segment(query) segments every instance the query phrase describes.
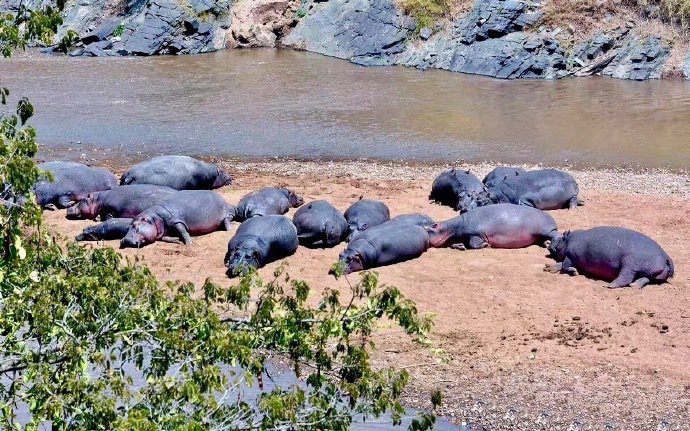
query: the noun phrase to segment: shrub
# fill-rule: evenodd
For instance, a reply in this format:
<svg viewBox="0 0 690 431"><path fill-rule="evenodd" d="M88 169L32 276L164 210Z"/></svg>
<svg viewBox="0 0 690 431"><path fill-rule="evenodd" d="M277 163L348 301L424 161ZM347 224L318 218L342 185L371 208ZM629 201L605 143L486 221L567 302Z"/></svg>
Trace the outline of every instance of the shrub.
<svg viewBox="0 0 690 431"><path fill-rule="evenodd" d="M448 14L450 8L448 0L402 0L402 7L405 13L415 18L417 22L417 31L418 31L425 27L434 28L436 20Z"/></svg>

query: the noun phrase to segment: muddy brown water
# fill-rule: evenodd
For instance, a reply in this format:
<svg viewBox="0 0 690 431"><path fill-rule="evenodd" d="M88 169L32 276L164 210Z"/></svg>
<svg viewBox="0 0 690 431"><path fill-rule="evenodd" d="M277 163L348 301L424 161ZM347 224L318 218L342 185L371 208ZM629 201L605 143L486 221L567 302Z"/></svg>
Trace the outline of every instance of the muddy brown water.
<svg viewBox="0 0 690 431"><path fill-rule="evenodd" d="M439 71L421 71L399 67L363 68L344 61L309 53L268 49L224 52L193 56L142 58L71 58L31 53L0 61L0 81L16 94L29 96L36 108L35 125L42 143L51 150L84 147L127 157L166 153L181 153L204 156L263 158L281 156L300 158L412 160L429 162L464 160L558 164L567 161L573 164L684 168L690 166L690 83L675 81L632 82L602 78L570 79L555 81L506 81Z"/></svg>

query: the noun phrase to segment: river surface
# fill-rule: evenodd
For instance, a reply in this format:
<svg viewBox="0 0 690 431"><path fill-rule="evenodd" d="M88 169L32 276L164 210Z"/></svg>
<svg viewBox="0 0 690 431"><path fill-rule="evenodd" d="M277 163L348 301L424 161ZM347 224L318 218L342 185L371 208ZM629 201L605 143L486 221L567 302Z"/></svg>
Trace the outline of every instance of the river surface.
<svg viewBox="0 0 690 431"><path fill-rule="evenodd" d="M558 164L613 165L682 168L690 167L690 83L675 81L632 82L601 78L569 79L557 81L505 81L433 70L424 72L400 67L366 68L316 54L268 49L264 50L236 50L193 56L141 58L71 58L30 53L0 62L0 80L16 95L28 96L36 108L35 124L41 143L53 150L82 146L127 156L169 153L244 158L289 157L313 159L347 159L362 158L432 162L463 160Z"/></svg>

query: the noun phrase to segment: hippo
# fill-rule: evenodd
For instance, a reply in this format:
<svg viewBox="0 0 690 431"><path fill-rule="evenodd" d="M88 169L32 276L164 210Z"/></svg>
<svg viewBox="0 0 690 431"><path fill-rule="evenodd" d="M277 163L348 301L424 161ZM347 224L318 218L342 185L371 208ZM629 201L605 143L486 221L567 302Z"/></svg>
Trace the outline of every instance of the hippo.
<svg viewBox="0 0 690 431"><path fill-rule="evenodd" d="M174 155L166 155L156 157L134 165L122 175L120 181L120 185L143 184L149 184L169 187L178 190L211 190L232 184L232 178L227 172L213 164L206 163L188 156Z"/></svg>
<svg viewBox="0 0 690 431"><path fill-rule="evenodd" d="M493 203L510 203L531 206L543 210L551 210L567 208L574 208L584 203L578 198L579 190L577 182L570 174L554 169L546 169L542 170L528 171L506 179L489 188L489 194Z"/></svg>
<svg viewBox="0 0 690 431"><path fill-rule="evenodd" d="M127 186L119 186L107 191L91 193L78 200L77 204L68 209L66 218L75 219L88 219L95 220L98 216L102 221L112 217L134 218L146 209L162 201L177 192L177 190L163 186L144 184L135 184Z"/></svg>
<svg viewBox="0 0 690 431"><path fill-rule="evenodd" d="M75 237L76 241L118 240L124 238L132 224L133 218L110 218L101 224L86 227L80 234Z"/></svg>
<svg viewBox="0 0 690 431"><path fill-rule="evenodd" d="M635 286L641 288L650 283L663 283L674 276L674 265L668 254L661 248L659 244L647 236L636 231L620 227L603 226L585 230L566 231L558 240L552 242L548 249L558 264L547 265L546 270L556 273L566 273L572 276L582 273L588 276L610 282L608 288L619 288L629 286Z"/></svg>
<svg viewBox="0 0 690 431"><path fill-rule="evenodd" d="M497 167L484 177L482 182L487 188L495 186L504 180L527 172L525 169L517 167Z"/></svg>
<svg viewBox="0 0 690 431"><path fill-rule="evenodd" d="M266 187L250 193L244 196L239 202L237 208L237 219L240 221L246 220L255 216L278 215L282 215L288 212L290 208L297 208L304 204L303 198L299 196L292 190L285 188Z"/></svg>
<svg viewBox="0 0 690 431"><path fill-rule="evenodd" d="M294 215L293 222L296 228L300 244L311 247L317 246L324 247L332 247L338 244L344 240L348 233L348 226L347 221L341 212L328 202L324 200L317 200L299 208Z"/></svg>
<svg viewBox="0 0 690 431"><path fill-rule="evenodd" d="M435 222L432 218L424 214L418 213L413 213L409 214L402 214L392 218L386 223L401 223L411 225L415 225L423 227L430 226L434 224Z"/></svg>
<svg viewBox="0 0 690 431"><path fill-rule="evenodd" d="M351 205L346 211L344 216L348 223L348 241L352 240L357 234L371 227L382 224L390 219L390 212L388 207L382 202L374 200L360 198L360 200Z"/></svg>
<svg viewBox="0 0 690 431"><path fill-rule="evenodd" d="M552 217L544 211L529 207L512 204L497 204L476 208L461 215L427 228L432 247L450 247L462 250L469 249L478 249L486 247L515 249L527 247L534 244L544 244L548 241L552 242L559 237L556 223Z"/></svg>
<svg viewBox="0 0 690 431"><path fill-rule="evenodd" d="M37 203L43 208L51 210L67 208L73 205L75 196L87 194L93 192L108 190L117 185L117 179L115 175L105 168L91 167L80 163L65 161L54 161L38 164L38 168L52 174L52 181L46 178L41 178L34 186Z"/></svg>
<svg viewBox="0 0 690 431"><path fill-rule="evenodd" d="M490 203L487 191L483 183L473 174L468 170L465 171L454 168L443 172L434 180L429 198L433 202L448 206L460 212L465 212L478 206L482 206Z"/></svg>
<svg viewBox="0 0 690 431"><path fill-rule="evenodd" d="M387 222L376 226L371 227L360 233L349 243L347 247L339 256L339 261L345 265L345 274L372 268L398 263L419 257L429 249L429 236L425 228L416 225L397 222Z"/></svg>
<svg viewBox="0 0 690 431"><path fill-rule="evenodd" d="M170 242L175 242L178 236L184 244L192 244L191 235L201 235L216 231L222 226L227 230L230 230L230 224L235 214L235 208L215 192L203 190L186 190L177 192L142 212L134 219L130 228L121 242L120 247L141 247L159 240Z"/></svg>
<svg viewBox="0 0 690 431"><path fill-rule="evenodd" d="M224 259L225 265L228 269L227 276L232 277L240 275L249 268L259 268L269 263L291 255L297 250L299 243L296 228L289 218L282 215L268 215L260 217L254 217L242 223L228 244L228 250Z"/></svg>

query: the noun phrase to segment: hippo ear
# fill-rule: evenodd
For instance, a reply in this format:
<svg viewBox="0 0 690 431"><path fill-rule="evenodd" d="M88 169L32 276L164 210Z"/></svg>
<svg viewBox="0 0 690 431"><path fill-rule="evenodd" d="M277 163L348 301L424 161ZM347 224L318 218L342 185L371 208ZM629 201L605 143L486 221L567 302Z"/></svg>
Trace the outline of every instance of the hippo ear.
<svg viewBox="0 0 690 431"><path fill-rule="evenodd" d="M564 231L564 232L562 236L564 237L562 238L566 238L570 236L571 232L571 230L568 230Z"/></svg>

